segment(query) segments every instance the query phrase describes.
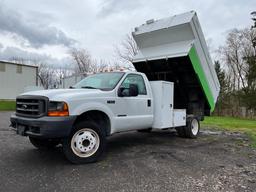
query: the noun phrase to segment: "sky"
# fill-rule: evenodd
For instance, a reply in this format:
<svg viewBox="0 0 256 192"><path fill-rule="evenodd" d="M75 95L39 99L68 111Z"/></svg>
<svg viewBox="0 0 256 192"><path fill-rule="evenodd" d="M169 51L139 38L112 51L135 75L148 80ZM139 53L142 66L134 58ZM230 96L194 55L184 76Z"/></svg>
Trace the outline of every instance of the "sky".
<svg viewBox="0 0 256 192"><path fill-rule="evenodd" d="M144 23L150 19L158 19L193 10L197 12L201 26L213 57L216 57L213 51L223 44L228 31L234 28L242 28L250 26L252 23L250 13L256 10L256 0L195 0L197 1L186 0L92 0L0 0L0 60L10 60L15 57L32 60L37 60L51 64L58 65L65 65L71 62L70 51L73 48L83 48L88 50L94 59L112 61L116 60L114 52L115 47L119 45L125 37L125 35L132 32L134 28Z"/></svg>

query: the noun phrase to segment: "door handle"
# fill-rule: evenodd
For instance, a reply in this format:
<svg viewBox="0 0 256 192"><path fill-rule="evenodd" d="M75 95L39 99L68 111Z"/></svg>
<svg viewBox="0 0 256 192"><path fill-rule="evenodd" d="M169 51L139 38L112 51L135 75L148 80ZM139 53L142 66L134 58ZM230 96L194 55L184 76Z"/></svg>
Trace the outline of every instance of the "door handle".
<svg viewBox="0 0 256 192"><path fill-rule="evenodd" d="M151 100L149 98L147 101L147 106L150 107L151 107Z"/></svg>

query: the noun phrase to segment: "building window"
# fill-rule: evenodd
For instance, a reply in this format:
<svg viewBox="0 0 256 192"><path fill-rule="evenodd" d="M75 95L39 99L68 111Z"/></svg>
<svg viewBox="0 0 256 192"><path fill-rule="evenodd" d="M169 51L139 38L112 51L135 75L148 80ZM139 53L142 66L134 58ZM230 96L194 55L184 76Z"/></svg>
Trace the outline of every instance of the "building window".
<svg viewBox="0 0 256 192"><path fill-rule="evenodd" d="M16 72L18 73L22 73L22 65L16 65Z"/></svg>
<svg viewBox="0 0 256 192"><path fill-rule="evenodd" d="M5 64L6 63L0 63L0 70L1 72L5 72L6 69Z"/></svg>

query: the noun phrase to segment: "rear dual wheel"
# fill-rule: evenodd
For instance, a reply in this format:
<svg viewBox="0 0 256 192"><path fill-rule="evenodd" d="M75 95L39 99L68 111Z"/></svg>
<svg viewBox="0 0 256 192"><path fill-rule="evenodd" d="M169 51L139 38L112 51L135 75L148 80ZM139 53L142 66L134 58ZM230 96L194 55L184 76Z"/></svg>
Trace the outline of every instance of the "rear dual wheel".
<svg viewBox="0 0 256 192"><path fill-rule="evenodd" d="M180 127L176 128L177 132L180 137L192 138L196 138L198 136L200 129L200 125L198 119L194 117L190 118L188 118L187 121L187 125L184 127Z"/></svg>

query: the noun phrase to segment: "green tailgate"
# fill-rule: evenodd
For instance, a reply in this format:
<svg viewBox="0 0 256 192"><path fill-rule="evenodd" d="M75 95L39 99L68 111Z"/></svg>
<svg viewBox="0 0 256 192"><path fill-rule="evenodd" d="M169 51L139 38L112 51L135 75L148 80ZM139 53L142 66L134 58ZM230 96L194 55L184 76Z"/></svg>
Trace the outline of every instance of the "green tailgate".
<svg viewBox="0 0 256 192"><path fill-rule="evenodd" d="M214 110L215 102L207 80L204 72L202 68L202 65L198 57L195 47L194 46L190 49L189 53L189 57L193 66L194 69L200 81L201 85L203 89L209 105L210 107L211 113Z"/></svg>

